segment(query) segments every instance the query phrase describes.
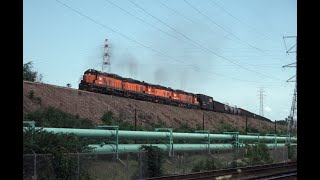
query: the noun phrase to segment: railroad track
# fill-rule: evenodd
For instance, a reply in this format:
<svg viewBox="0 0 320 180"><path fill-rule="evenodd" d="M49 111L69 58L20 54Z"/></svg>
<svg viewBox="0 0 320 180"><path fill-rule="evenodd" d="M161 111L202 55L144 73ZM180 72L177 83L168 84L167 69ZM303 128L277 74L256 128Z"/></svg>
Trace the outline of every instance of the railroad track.
<svg viewBox="0 0 320 180"><path fill-rule="evenodd" d="M274 164L262 165L247 167L219 170L203 172L194 173L179 175L174 175L158 177L149 178L145 180L162 180L166 179L175 180L198 180L203 179L201 180L210 179L229 179L227 180L236 179L246 180L259 179L269 180L278 179L296 179L297 171L297 162L291 162L287 163L280 163Z"/></svg>

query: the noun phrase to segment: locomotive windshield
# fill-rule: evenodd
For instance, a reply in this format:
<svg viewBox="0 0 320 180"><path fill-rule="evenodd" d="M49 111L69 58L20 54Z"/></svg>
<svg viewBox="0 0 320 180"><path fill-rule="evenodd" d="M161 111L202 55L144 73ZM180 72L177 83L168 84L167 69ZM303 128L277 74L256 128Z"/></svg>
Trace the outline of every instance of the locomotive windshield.
<svg viewBox="0 0 320 180"><path fill-rule="evenodd" d="M91 69L88 70L83 73L86 75L97 75L98 73L98 71Z"/></svg>

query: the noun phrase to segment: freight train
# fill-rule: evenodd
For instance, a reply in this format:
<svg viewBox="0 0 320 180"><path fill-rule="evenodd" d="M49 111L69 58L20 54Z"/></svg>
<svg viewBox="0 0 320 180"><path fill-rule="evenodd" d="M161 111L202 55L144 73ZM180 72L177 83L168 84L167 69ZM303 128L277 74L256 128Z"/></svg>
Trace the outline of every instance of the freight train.
<svg viewBox="0 0 320 180"><path fill-rule="evenodd" d="M206 110L250 117L262 120L271 122L271 120L253 113L241 108L233 107L215 100L211 97L203 94L195 94L171 88L139 81L129 78L125 78L115 74L101 72L93 69L89 69L85 71L82 79L79 85L79 89L94 92L130 98L140 100L170 105L188 108Z"/></svg>

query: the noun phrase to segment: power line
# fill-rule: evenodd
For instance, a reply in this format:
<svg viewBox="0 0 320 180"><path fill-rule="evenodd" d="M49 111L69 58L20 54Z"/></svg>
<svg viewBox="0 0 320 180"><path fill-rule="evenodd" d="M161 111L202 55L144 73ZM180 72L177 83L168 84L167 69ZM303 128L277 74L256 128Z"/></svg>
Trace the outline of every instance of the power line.
<svg viewBox="0 0 320 180"><path fill-rule="evenodd" d="M214 4L214 5L219 7L220 8L230 16L234 18L236 20L242 24L246 26L257 33L266 37L270 40L272 41L270 37L269 37L263 33L259 32L254 28L253 28L245 23L241 20L235 16L233 15L228 11L221 5L216 2L212 1L208 1L212 4Z"/></svg>
<svg viewBox="0 0 320 180"><path fill-rule="evenodd" d="M189 6L200 14L208 19L209 19L209 21L213 23L220 28L226 32L234 37L241 42L259 51L263 53L264 52L260 49L248 43L244 42L242 42L240 38L233 33L225 29L225 28L218 24L214 21L208 16L204 14L188 2L185 0L183 1L189 5Z"/></svg>
<svg viewBox="0 0 320 180"><path fill-rule="evenodd" d="M196 24L199 26L197 27L202 27L203 31L204 30L214 31L210 28L209 27L205 27L196 22L184 15L178 11L161 2L159 3L168 9L179 15L185 19L189 21L194 24ZM227 38L230 40L233 40L231 39Z"/></svg>
<svg viewBox="0 0 320 180"><path fill-rule="evenodd" d="M156 50L137 41L125 35L120 32L109 27L99 22L84 14L77 10L62 2L58 0L54 0L56 1L69 9L84 17L98 25L109 30L110 30L115 33L118 34L123 37L146 48L151 50L163 56L168 57L168 58L178 62L183 63L189 66L190 66L195 69L199 69L199 68L193 65L187 64L184 62L176 59L163 53ZM261 83L256 81L251 81L243 80L236 78L228 76L214 72L210 71L207 71L207 73L214 74L220 76L229 78L234 79L240 81L250 82Z"/></svg>
<svg viewBox="0 0 320 180"><path fill-rule="evenodd" d="M188 0L184 0L184 2L188 4L189 6L200 14L208 19L213 23L229 34L233 36L240 42L243 44L245 44L257 50L265 55L269 55L268 54L259 48L257 48L257 47L245 42L241 41L241 39L237 36L231 32L225 29L225 28L218 24L214 21L208 16L204 14L188 2L186 1ZM230 14L233 18L234 16Z"/></svg>
<svg viewBox="0 0 320 180"><path fill-rule="evenodd" d="M195 44L196 44L204 49L205 49L208 51L208 49L204 48L203 47L202 45L194 41L187 36L181 33L164 22L158 18L154 16L143 8L136 3L131 0L129 0L129 1L141 10L143 11L150 16L157 20L161 23L169 28L182 36Z"/></svg>
<svg viewBox="0 0 320 180"><path fill-rule="evenodd" d="M202 29L209 30L209 31L213 31L211 28L202 26L201 24L200 26L198 23L187 17L178 11L161 2L159 3L162 5L173 12L179 15L185 19L195 24L199 25L199 27L202 27ZM275 51L273 50L263 50L266 51ZM232 39L228 38L226 39L228 39L232 41L233 41ZM239 48L237 48L237 51L239 51ZM267 53L266 55L268 55Z"/></svg>
<svg viewBox="0 0 320 180"><path fill-rule="evenodd" d="M257 48L257 47L243 41L241 41L241 39L237 36L231 32L225 29L225 28L218 24L214 21L208 16L204 14L199 10L193 6L185 0L183 1L186 2L189 6L200 14L208 19L213 23L222 29L229 34L230 34L236 38L237 40L243 44L245 44L257 50L261 53L265 55L268 55L265 51L259 48ZM228 11L228 14L232 16L233 18L234 16L230 13ZM237 19L237 20L241 21L238 19ZM282 59L281 60L282 62Z"/></svg>
<svg viewBox="0 0 320 180"><path fill-rule="evenodd" d="M125 12L131 16L148 25L149 26L154 28L167 35L176 39L180 41L182 41L192 46L198 48L196 49L200 49L198 47L192 44L187 42L187 41L180 39L175 36L172 35L165 31L164 31L161 29L155 26L150 23L149 23L138 17L128 11L124 9L112 2L108 0L105 0L105 1L121 10Z"/></svg>
<svg viewBox="0 0 320 180"><path fill-rule="evenodd" d="M142 46L151 50L159 54L169 58L175 61L179 62L184 63L183 61L179 60L178 60L167 55L154 49L139 42L125 35L120 32L109 27L99 22L84 14L77 10L76 10L68 5L58 0L54 0L56 1L68 8L84 17L104 28L108 29L113 32L117 34L118 34L126 39L127 39Z"/></svg>
<svg viewBox="0 0 320 180"><path fill-rule="evenodd" d="M185 35L179 32L167 24L162 21L158 18L154 16L143 8L131 0L129 0L130 2L143 11L149 15L163 24L173 30L187 39L192 42L198 45L203 49L208 50L206 51L210 52L215 55L236 65L242 68L255 73L260 75L263 76L267 77L281 81L283 81L279 79L271 76L266 75L250 69L243 66L235 62L234 61L224 57L224 56L218 54L209 49L198 43L194 41Z"/></svg>

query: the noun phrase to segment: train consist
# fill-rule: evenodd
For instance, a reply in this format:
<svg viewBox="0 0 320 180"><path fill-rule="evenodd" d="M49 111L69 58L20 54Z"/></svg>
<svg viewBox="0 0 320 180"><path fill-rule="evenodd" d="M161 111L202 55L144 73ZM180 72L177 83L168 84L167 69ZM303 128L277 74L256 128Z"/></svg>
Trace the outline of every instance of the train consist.
<svg viewBox="0 0 320 180"><path fill-rule="evenodd" d="M115 74L101 72L93 69L88 69L90 70L85 71L82 79L79 85L79 89L94 92L112 95L153 102L188 108L200 109L244 116L250 117L267 121L271 121L271 120L248 111L241 108L233 107L214 100L212 97L202 94L195 94L162 86L148 83L128 78L125 78Z"/></svg>

